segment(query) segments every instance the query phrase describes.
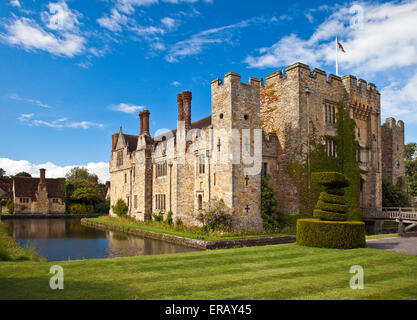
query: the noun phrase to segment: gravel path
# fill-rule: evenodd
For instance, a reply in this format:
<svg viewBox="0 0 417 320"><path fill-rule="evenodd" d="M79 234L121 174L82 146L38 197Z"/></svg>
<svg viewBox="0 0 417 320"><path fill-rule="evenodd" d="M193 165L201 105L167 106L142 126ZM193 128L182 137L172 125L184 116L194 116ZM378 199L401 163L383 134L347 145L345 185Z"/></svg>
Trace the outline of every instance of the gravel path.
<svg viewBox="0 0 417 320"><path fill-rule="evenodd" d="M366 241L368 248L373 248L378 249L389 250L412 255L417 255L417 237L396 237L392 238L371 239Z"/></svg>

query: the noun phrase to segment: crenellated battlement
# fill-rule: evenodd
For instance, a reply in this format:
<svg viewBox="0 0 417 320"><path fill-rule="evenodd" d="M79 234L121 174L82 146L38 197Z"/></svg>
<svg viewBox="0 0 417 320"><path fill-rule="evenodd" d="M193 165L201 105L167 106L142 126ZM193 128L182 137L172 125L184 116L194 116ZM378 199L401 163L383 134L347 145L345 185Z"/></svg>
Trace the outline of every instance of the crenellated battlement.
<svg viewBox="0 0 417 320"><path fill-rule="evenodd" d="M248 83L242 83L241 80L241 75L237 73L232 72L228 72L224 77L223 80L219 78L217 78L211 82L212 89L213 88L222 86L225 84L238 84L243 88L251 88L255 87L256 88L260 88L263 84L263 80L261 77L260 79L252 77L249 77Z"/></svg>
<svg viewBox="0 0 417 320"><path fill-rule="evenodd" d="M341 77L333 74L332 73L328 74L323 70L316 68L312 70L308 65L298 62L285 68L285 70L278 70L266 76L266 85L271 84L275 82L286 81L289 79L298 78L307 76L311 79L314 79L317 85L323 84L331 85L336 82L338 86L342 82L345 88L349 93L353 91L360 93L375 94L379 94L376 88L376 85L372 83L368 83L363 79L358 79L352 75L346 75Z"/></svg>
<svg viewBox="0 0 417 320"><path fill-rule="evenodd" d="M385 127L394 128L403 129L404 127L404 122L401 120L396 121L396 119L392 117L388 118L386 118L385 123L381 126Z"/></svg>

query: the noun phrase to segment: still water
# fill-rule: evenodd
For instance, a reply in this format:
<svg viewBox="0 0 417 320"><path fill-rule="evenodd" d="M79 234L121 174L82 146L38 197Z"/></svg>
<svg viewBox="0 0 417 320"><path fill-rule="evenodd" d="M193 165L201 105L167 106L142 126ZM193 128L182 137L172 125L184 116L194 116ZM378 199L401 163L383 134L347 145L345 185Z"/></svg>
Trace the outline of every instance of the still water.
<svg viewBox="0 0 417 320"><path fill-rule="evenodd" d="M81 225L80 219L59 218L61 219L27 219L3 220L2 223L6 225L9 233L20 246L24 247L28 244L35 247L38 254L50 261L72 260L117 257L173 253L193 251L198 251L198 249L173 244L158 240L148 239L116 232L97 229Z"/></svg>

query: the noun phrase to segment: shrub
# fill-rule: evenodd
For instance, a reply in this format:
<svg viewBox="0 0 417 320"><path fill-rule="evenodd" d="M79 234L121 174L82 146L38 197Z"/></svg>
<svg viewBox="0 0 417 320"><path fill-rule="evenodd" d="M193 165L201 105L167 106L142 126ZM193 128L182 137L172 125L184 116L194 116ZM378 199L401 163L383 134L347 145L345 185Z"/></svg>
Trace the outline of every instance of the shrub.
<svg viewBox="0 0 417 320"><path fill-rule="evenodd" d="M183 224L182 220L179 218L178 217L175 221L176 228L177 227L181 227Z"/></svg>
<svg viewBox="0 0 417 320"><path fill-rule="evenodd" d="M85 204L84 204L75 203L70 205L69 210L71 214L85 214L87 212L87 208Z"/></svg>
<svg viewBox="0 0 417 320"><path fill-rule="evenodd" d="M343 188L347 187L351 184L350 183L346 177L342 174L338 172L313 172L311 175L312 182L315 184L319 184L329 188Z"/></svg>
<svg viewBox="0 0 417 320"><path fill-rule="evenodd" d="M341 190L349 185L350 183L343 174L336 172L315 172L311 174L313 183L321 185L325 187L326 191L321 193L315 210L313 212L313 216L322 220L339 221L346 220L346 214L347 210Z"/></svg>
<svg viewBox="0 0 417 320"><path fill-rule="evenodd" d="M319 200L329 203L339 204L343 204L345 203L344 198L343 196L332 194L325 192L321 192L319 198Z"/></svg>
<svg viewBox="0 0 417 320"><path fill-rule="evenodd" d="M198 214L197 218L203 225L203 230L207 232L217 230L226 231L230 231L232 227L232 215L231 210L227 207L222 199L213 199L208 202L203 204L203 208Z"/></svg>
<svg viewBox="0 0 417 320"><path fill-rule="evenodd" d="M158 214L156 214L152 213L152 215L154 219L155 222L163 222L164 220L163 218L164 214L161 209Z"/></svg>
<svg viewBox="0 0 417 320"><path fill-rule="evenodd" d="M276 191L269 184L269 176L262 176L261 181L261 216L263 221L263 225L266 230L276 230L279 226L279 222L277 210L277 201L275 195Z"/></svg>
<svg viewBox="0 0 417 320"><path fill-rule="evenodd" d="M165 222L169 225L172 225L173 223L173 217L172 219L173 212L170 210L167 214Z"/></svg>
<svg viewBox="0 0 417 320"><path fill-rule="evenodd" d="M124 200L120 199L119 198L114 206L112 206L113 212L114 213L118 216L121 217L125 216L128 210L128 207Z"/></svg>
<svg viewBox="0 0 417 320"><path fill-rule="evenodd" d="M9 201L6 206L8 210L8 214L12 215L13 213L14 215L14 203L11 201Z"/></svg>
<svg viewBox="0 0 417 320"><path fill-rule="evenodd" d="M386 207L404 207L408 205L408 198L406 193L399 187L394 185L388 181L384 179L383 178L382 185L382 190L383 206Z"/></svg>
<svg viewBox="0 0 417 320"><path fill-rule="evenodd" d="M106 200L105 202L101 202L95 205L95 210L97 213L104 214L108 214L110 209L110 205Z"/></svg>
<svg viewBox="0 0 417 320"><path fill-rule="evenodd" d="M366 247L365 234L365 225L363 222L355 221L323 221L316 219L299 219L297 222L297 228L296 243L299 245L314 247L347 249L352 248L362 248Z"/></svg>

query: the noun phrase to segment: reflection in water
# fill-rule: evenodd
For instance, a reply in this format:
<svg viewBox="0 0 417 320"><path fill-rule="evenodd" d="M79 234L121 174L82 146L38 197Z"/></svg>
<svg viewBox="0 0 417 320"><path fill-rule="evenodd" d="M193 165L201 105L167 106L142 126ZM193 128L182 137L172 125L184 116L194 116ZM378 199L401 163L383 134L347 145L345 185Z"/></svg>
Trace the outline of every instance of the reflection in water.
<svg viewBox="0 0 417 320"><path fill-rule="evenodd" d="M80 219L62 219L25 219L7 220L3 221L7 228L10 234L21 247L25 247L27 244L35 246L39 255L44 257L49 261L118 257L185 252L199 250L193 248L177 245L162 241L144 238L126 234L92 228L81 225Z"/></svg>

